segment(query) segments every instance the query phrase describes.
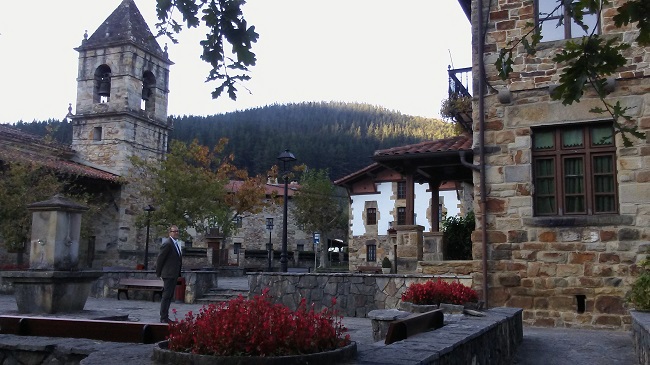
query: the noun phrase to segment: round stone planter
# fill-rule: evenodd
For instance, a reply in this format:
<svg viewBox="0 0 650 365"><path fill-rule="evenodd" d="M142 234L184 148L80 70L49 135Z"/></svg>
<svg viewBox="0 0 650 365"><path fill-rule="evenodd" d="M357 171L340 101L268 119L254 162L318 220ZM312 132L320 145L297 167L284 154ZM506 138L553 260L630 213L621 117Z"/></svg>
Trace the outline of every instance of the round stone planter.
<svg viewBox="0 0 650 365"><path fill-rule="evenodd" d="M399 308L400 310L409 312L414 313L423 313L438 309L438 305L421 305L415 304L411 302L407 302L402 301L400 304Z"/></svg>
<svg viewBox="0 0 650 365"><path fill-rule="evenodd" d="M162 341L155 345L153 352L152 360L157 364L192 365L327 365L345 361L356 356L357 346L355 342L341 348L329 351L318 353L302 355L269 357L251 356L219 356L201 355L168 350L168 341Z"/></svg>
<svg viewBox="0 0 650 365"><path fill-rule="evenodd" d="M414 304L410 302L400 302L400 310L401 310L413 313L423 313L438 309L442 309L444 313L452 314L456 314L463 313L464 307L463 305L457 305L445 303L441 303L440 305L422 305Z"/></svg>
<svg viewBox="0 0 650 365"><path fill-rule="evenodd" d="M440 309L442 309L444 313L453 314L458 314L463 313L464 307L463 305L458 305L445 303L441 303L440 305Z"/></svg>

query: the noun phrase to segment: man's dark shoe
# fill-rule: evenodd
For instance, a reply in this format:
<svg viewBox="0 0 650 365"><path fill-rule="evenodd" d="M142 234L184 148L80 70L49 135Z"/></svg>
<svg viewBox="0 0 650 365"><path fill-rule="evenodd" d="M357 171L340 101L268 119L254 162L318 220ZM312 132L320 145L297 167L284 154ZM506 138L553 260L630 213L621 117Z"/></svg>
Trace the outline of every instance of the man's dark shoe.
<svg viewBox="0 0 650 365"><path fill-rule="evenodd" d="M174 322L168 318L165 319L161 319L160 322L161 323L169 323L167 324Z"/></svg>

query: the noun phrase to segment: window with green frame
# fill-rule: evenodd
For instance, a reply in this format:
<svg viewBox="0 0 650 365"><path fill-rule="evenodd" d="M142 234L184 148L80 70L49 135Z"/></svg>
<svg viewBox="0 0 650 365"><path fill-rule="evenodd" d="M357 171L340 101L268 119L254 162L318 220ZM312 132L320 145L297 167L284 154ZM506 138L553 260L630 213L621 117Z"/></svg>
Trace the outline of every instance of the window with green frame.
<svg viewBox="0 0 650 365"><path fill-rule="evenodd" d="M533 205L535 216L592 215L618 213L616 174L616 149L613 136L614 132L611 124L593 123L586 125L578 125L532 128L532 148L534 195Z"/></svg>

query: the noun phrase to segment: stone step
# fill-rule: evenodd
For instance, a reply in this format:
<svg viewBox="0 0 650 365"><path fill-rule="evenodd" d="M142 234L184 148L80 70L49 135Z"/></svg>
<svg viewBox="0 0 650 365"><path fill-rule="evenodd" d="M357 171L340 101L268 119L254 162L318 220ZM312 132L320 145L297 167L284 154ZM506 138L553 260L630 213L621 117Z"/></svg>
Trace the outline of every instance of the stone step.
<svg viewBox="0 0 650 365"><path fill-rule="evenodd" d="M219 303L228 301L236 298L240 295L244 296L247 299L249 292L248 290L230 289L217 288L213 288L206 292L203 297L197 299L196 302L202 304Z"/></svg>

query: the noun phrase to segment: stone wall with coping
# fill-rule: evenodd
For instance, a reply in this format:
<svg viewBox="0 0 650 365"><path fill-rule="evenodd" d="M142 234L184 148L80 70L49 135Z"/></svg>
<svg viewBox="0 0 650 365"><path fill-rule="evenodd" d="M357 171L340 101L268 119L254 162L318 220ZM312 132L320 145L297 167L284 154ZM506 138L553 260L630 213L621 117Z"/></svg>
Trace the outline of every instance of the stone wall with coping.
<svg viewBox="0 0 650 365"><path fill-rule="evenodd" d="M523 338L521 309L513 308L494 308L485 312L486 317L471 317L434 331L425 332L387 346L360 346L355 360L350 362L359 364L444 365L487 364L499 365L511 364L516 350ZM136 344L98 341L85 339L72 339L34 336L25 341L25 336L0 335L0 355L4 360L3 364L27 363L36 365L57 363L63 361L67 363L79 363L87 365L112 364L150 363L152 348L150 344Z"/></svg>
<svg viewBox="0 0 650 365"><path fill-rule="evenodd" d="M340 311L340 315L352 317L366 317L371 310L382 309L398 308L401 301L401 296L410 284L440 279L447 281L459 281L465 285L472 287L472 280L470 276L462 275L424 275L376 274L332 273L327 274L305 273L260 273L248 275L250 291L249 296L260 295L266 288L270 289L268 293L275 301L295 310L303 298L309 303L314 303L317 310L332 306L332 300L336 299L336 309Z"/></svg>
<svg viewBox="0 0 650 365"><path fill-rule="evenodd" d="M153 280L157 278L153 270L111 270L104 271L104 275L94 282L92 286L90 296L97 298L117 298L117 290L119 286L119 280L123 278L144 279ZM195 303L197 298L202 297L208 290L217 286L217 281L218 277L216 271L200 270L202 271L182 271L182 277L185 278L186 285L184 303ZM142 291L130 290L129 295L130 299L145 300L151 300L152 293L147 291Z"/></svg>
<svg viewBox="0 0 650 365"><path fill-rule="evenodd" d="M632 334L635 352L638 360L638 364L646 364L650 363L650 313L646 312L634 311L634 310L630 312L632 320Z"/></svg>

